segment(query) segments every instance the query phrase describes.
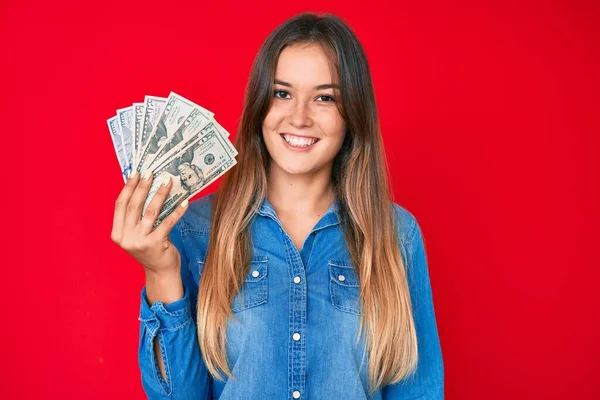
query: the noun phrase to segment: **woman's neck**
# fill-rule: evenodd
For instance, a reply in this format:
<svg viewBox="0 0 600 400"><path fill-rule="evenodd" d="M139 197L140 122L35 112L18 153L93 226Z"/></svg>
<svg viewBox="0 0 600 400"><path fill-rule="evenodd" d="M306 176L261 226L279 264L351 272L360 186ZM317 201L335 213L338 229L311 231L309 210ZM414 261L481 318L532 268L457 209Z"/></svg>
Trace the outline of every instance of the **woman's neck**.
<svg viewBox="0 0 600 400"><path fill-rule="evenodd" d="M331 177L331 167L322 169L314 173L306 174L289 174L273 164L270 169L268 178L267 197L270 202L279 216L285 215L308 216L318 215L322 216L335 200L335 194L332 186Z"/></svg>

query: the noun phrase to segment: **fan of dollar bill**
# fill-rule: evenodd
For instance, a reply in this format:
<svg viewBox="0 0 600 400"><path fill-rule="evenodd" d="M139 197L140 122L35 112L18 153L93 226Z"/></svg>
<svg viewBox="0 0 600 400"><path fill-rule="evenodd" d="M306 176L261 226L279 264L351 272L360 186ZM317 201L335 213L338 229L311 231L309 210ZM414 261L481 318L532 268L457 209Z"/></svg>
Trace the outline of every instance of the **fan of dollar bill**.
<svg viewBox="0 0 600 400"><path fill-rule="evenodd" d="M144 210L164 180L171 177L172 186L155 223L155 227L180 204L185 200L192 197L218 178L237 163L235 157L238 153L229 139L229 134L214 118L214 113L190 101L175 93L171 92L167 98L146 95L143 103L135 103L131 106L117 110L117 115L107 120L108 126L123 178L125 182L134 170L142 174L149 170L154 174L154 180L143 208Z"/></svg>

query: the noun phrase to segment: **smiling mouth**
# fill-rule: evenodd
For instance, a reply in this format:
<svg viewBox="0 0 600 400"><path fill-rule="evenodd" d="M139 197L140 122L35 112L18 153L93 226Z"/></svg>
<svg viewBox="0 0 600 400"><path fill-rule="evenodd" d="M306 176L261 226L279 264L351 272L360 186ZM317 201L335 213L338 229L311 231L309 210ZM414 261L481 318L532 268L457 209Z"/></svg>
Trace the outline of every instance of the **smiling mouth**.
<svg viewBox="0 0 600 400"><path fill-rule="evenodd" d="M290 146L299 148L303 148L308 147L314 144L320 140L320 139L315 138L311 138L299 137L294 135L284 134L280 134L280 135Z"/></svg>

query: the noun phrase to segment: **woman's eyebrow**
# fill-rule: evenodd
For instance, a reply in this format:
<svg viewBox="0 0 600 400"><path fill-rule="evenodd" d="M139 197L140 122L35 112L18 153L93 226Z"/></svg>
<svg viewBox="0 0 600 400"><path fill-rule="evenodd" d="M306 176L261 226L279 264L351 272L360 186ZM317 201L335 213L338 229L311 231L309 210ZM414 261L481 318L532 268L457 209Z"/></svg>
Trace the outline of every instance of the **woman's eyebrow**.
<svg viewBox="0 0 600 400"><path fill-rule="evenodd" d="M329 83L331 84L324 84L318 85L314 87L315 90L319 90L332 88L339 89L339 85ZM276 79L275 79L273 83L292 88L294 86L290 84L290 83Z"/></svg>

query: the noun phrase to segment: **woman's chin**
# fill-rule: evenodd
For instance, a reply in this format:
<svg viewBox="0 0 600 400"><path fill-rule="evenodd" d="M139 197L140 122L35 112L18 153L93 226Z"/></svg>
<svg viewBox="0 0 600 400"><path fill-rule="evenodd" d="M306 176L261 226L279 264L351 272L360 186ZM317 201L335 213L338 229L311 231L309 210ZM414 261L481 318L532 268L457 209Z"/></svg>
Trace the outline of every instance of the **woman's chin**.
<svg viewBox="0 0 600 400"><path fill-rule="evenodd" d="M300 175L311 174L315 172L313 168L307 167L305 164L303 165L278 164L278 168L284 173L288 175Z"/></svg>

